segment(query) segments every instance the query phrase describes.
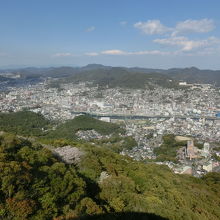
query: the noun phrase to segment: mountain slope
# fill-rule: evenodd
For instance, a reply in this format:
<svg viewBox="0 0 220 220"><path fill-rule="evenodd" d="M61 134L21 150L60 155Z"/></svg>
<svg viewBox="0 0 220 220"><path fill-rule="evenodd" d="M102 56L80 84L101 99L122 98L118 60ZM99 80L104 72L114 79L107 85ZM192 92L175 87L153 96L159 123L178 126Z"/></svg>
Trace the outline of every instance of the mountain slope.
<svg viewBox="0 0 220 220"><path fill-rule="evenodd" d="M151 81L160 85L169 86L173 86L168 83L170 79L177 80L186 81L190 83L206 83L215 84L216 86L220 86L220 70L201 70L197 68L193 67L189 68L174 68L166 70L164 69L140 68L138 67L129 68L123 67L116 67L106 66L98 64L90 64L83 67L61 67L39 68L28 68L13 70L10 72L21 75L21 79L15 80L19 82L22 79L31 80L29 79L35 80L50 77L60 79L64 82L94 81L94 83L102 85L107 85L107 84L111 87L118 86L136 88L138 87L143 88L144 84L145 84Z"/></svg>
<svg viewBox="0 0 220 220"><path fill-rule="evenodd" d="M97 146L88 144L81 144L74 142L74 147L79 149L84 154L77 165L66 164L61 161L49 150L44 148L37 143L32 143L24 139L18 138L12 135L4 134L0 139L0 164L1 168L0 179L0 217L3 219L57 219L61 220L66 219L79 219L83 216L99 216L109 217L108 213L124 213L120 219L125 219L126 213L136 216L131 213L146 213L145 218L150 215L146 214L151 213L171 220L180 219L191 219L218 220L220 217L220 174L209 174L202 179L197 179L193 177L181 175L177 175L171 172L168 167L151 164L146 165Z"/></svg>
<svg viewBox="0 0 220 220"><path fill-rule="evenodd" d="M113 67L111 68L103 69L98 69L86 71L83 71L79 73L77 73L70 77L65 78L60 82L64 83L68 83L72 82L75 83L88 81L92 81L94 85L106 86L113 87L122 87L138 89L139 88L145 88L145 84L151 86L155 84L165 87L175 87L177 86L177 82L171 80L171 77L169 77L163 74L158 73L154 73L150 74L133 72L126 70L128 69L117 67Z"/></svg>
<svg viewBox="0 0 220 220"><path fill-rule="evenodd" d="M217 86L220 86L220 71L206 70L201 70L197 68L193 67L189 68L179 69L171 69L166 71L169 76L173 78L173 79L186 81L190 83L200 83L213 84Z"/></svg>
<svg viewBox="0 0 220 220"><path fill-rule="evenodd" d="M50 122L42 116L42 115L27 111L23 111L19 112L5 113L0 113L0 130L6 131L7 132L11 132L22 135L26 135L39 136L44 134L43 130L47 130L50 125Z"/></svg>

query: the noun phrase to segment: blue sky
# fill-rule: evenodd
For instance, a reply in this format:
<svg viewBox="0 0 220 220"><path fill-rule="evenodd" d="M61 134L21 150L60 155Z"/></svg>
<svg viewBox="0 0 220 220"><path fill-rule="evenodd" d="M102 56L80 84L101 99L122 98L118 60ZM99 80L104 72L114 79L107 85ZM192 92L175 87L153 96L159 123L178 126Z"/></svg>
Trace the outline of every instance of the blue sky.
<svg viewBox="0 0 220 220"><path fill-rule="evenodd" d="M154 68L164 68L196 66L200 68L220 69L220 0L186 0L182 1L178 0L0 0L0 67L13 66L58 66L63 65L80 66L92 63L98 63L106 65L121 66L136 66Z"/></svg>

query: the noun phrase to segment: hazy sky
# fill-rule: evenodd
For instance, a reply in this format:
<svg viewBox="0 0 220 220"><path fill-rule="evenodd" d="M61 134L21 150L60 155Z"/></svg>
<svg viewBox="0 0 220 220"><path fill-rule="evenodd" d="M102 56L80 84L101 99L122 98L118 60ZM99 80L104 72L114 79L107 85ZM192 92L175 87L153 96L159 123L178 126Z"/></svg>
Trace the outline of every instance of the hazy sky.
<svg viewBox="0 0 220 220"><path fill-rule="evenodd" d="M81 66L90 63L98 63L106 65L121 66L136 66L154 68L162 68L195 66L202 68L220 69L220 0L0 0L0 67L13 65L40 66L66 65L77 66Z"/></svg>

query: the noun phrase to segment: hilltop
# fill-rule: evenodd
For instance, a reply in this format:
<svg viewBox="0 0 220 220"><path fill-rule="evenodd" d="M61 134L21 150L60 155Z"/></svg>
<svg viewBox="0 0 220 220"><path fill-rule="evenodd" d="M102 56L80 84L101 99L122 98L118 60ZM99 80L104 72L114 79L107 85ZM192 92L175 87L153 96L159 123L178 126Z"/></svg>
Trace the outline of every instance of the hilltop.
<svg viewBox="0 0 220 220"><path fill-rule="evenodd" d="M102 121L99 120L86 115L80 115L82 116L78 116L71 120L67 120L67 121L57 126L56 129L48 133L47 137L50 138L55 138L53 137L60 138L65 138L71 140L77 139L76 135L77 131L83 131L94 130L100 134L102 135L106 135L123 133L126 131L116 124L106 122Z"/></svg>

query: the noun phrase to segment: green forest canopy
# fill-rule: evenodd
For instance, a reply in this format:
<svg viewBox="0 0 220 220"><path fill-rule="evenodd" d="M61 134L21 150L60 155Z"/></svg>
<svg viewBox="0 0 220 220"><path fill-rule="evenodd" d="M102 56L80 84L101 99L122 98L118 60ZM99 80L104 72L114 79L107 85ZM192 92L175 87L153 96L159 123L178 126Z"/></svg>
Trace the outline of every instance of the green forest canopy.
<svg viewBox="0 0 220 220"><path fill-rule="evenodd" d="M50 121L46 119L40 114L28 111L19 111L21 112L1 113L0 114L0 130L1 130L18 134L22 135L26 135L39 136L44 134L43 130L49 129L48 128L50 124Z"/></svg>
<svg viewBox="0 0 220 220"><path fill-rule="evenodd" d="M100 132L103 128L104 135L113 132L123 132L118 125L110 124L83 116L78 117L57 127L53 134L49 132L53 124L38 114L27 112L19 112L21 113L0 114L0 129L24 136L38 136L34 142L8 133L0 134L0 219L47 219L60 220L83 216L92 216L101 214L134 212L139 213L152 213L172 220L179 219L205 219L216 220L220 218L220 173L209 173L200 179L185 175L174 174L167 166L161 166L153 164L146 164L135 161L128 157L122 156L103 146L112 145L116 152L118 148L118 137L114 136L109 140L98 141L94 144L78 141L67 133L70 128L75 132L80 129L95 129ZM42 140L42 134L46 143L50 144L50 148L68 145L76 147L84 153L78 165L69 165L64 163L53 154L46 146L42 146L38 141ZM176 149L177 143L173 142L173 136L165 136L163 145L159 152L166 156L173 155L172 149L167 155L163 153L169 144ZM135 144L131 138L124 143L131 146ZM100 182L100 177L103 173L107 176ZM46 134L44 130L49 130Z"/></svg>
<svg viewBox="0 0 220 220"><path fill-rule="evenodd" d="M103 135L117 134L121 133L125 133L125 130L120 127L119 125L111 123L98 120L87 115L80 115L71 120L67 120L67 121L57 126L57 128L53 131L51 131L48 135L49 138L54 138L54 137L58 138L75 139L77 139L75 135L77 131L82 130L94 130L100 134Z"/></svg>
<svg viewBox="0 0 220 220"><path fill-rule="evenodd" d="M0 216L4 219L69 219L81 216L120 212L131 212L152 213L170 219L205 219L216 220L220 218L220 174L216 173L210 173L200 179L184 175L178 175L171 172L168 167L151 164L146 165L115 153L109 150L88 144L72 143L78 148L85 153L78 166L65 164L54 156L51 151L43 147L39 143L28 141L10 134L5 134L0 137ZM109 175L100 182L100 176L103 171ZM69 140L68 144L72 144Z"/></svg>
<svg viewBox="0 0 220 220"><path fill-rule="evenodd" d="M57 123L50 121L46 119L40 114L29 111L20 111L22 112L0 113L0 130L15 133L20 135L33 136L45 136L53 138L59 138L76 139L75 133L80 130L91 130L93 129L99 133L103 135L115 134L124 133L125 130L116 124L105 122L91 117L87 115L82 115L78 116L71 120L68 120L63 123ZM57 125L56 129L51 129Z"/></svg>

